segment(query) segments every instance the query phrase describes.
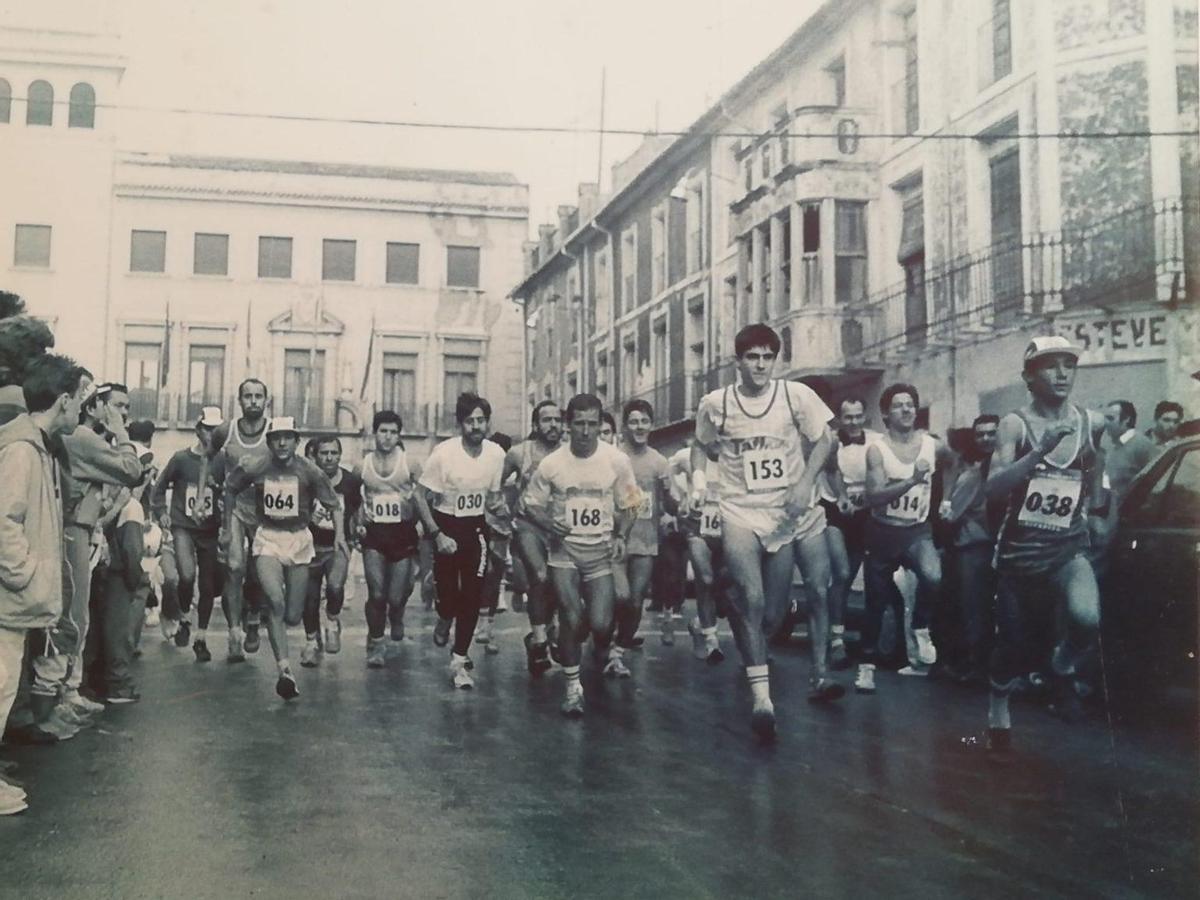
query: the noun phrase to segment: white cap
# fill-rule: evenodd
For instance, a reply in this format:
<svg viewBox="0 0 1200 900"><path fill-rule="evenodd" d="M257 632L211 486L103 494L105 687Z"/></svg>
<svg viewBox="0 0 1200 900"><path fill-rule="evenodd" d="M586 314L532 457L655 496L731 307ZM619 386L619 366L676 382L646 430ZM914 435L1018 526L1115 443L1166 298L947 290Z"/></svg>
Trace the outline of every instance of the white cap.
<svg viewBox="0 0 1200 900"><path fill-rule="evenodd" d="M299 432L295 424L294 417L288 416L273 417L269 423L266 432L267 437L275 433L292 433L298 435Z"/></svg>
<svg viewBox="0 0 1200 900"><path fill-rule="evenodd" d="M214 428L223 424L224 420L222 412L219 407L211 406L204 406L196 424L207 427Z"/></svg>
<svg viewBox="0 0 1200 900"><path fill-rule="evenodd" d="M1057 336L1041 336L1033 338L1025 350L1023 359L1025 368L1029 366L1032 362L1045 357L1057 355L1067 355L1077 361L1082 351L1065 337Z"/></svg>

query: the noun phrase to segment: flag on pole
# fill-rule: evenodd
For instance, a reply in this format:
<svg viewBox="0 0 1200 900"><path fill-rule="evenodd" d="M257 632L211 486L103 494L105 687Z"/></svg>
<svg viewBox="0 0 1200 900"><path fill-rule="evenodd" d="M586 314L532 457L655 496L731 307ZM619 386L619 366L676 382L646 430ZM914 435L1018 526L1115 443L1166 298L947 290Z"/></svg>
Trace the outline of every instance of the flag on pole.
<svg viewBox="0 0 1200 900"><path fill-rule="evenodd" d="M376 335L376 324L374 311L372 311L369 339L367 350L366 362L360 392L360 402L365 400L372 368L373 359L374 343Z"/></svg>
<svg viewBox="0 0 1200 900"><path fill-rule="evenodd" d="M163 345L161 357L160 376L160 388L165 388L168 383L170 363L171 340L172 334L172 324L170 314L169 298L167 298L165 310L165 320Z"/></svg>
<svg viewBox="0 0 1200 900"><path fill-rule="evenodd" d="M247 302L247 312L245 334L245 377L250 377L253 375L251 363L251 339L252 303L249 299Z"/></svg>

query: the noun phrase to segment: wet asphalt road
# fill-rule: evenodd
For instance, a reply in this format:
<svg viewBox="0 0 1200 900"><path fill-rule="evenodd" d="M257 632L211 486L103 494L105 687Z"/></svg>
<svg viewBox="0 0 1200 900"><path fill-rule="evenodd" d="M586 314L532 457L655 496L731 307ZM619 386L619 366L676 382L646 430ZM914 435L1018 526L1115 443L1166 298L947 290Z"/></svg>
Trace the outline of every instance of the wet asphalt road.
<svg viewBox="0 0 1200 900"><path fill-rule="evenodd" d="M342 652L315 671L297 669L302 696L287 706L275 697L268 647L243 666L223 663L223 634L213 632L214 663L201 665L148 630L138 670L143 702L103 713L97 726L54 748L6 748L30 794L30 810L0 821L0 896L26 898L256 897L569 898L596 897L1196 897L1198 783L1195 729L1092 721L1069 728L1038 709L1013 708L1021 763L998 771L981 758L986 697L968 690L880 672L876 696L848 696L837 709L813 709L803 700L808 670L802 646L777 651L773 677L781 734L774 748L758 747L748 734L748 695L727 634L722 640L731 659L714 669L690 658L687 636L668 649L653 636L633 659L634 680L605 683L586 668L587 716L578 723L560 718L561 673L530 682L520 646L523 617L511 612L499 618L500 655L474 650L478 689L455 693L446 682L444 651L432 647L430 614L411 609L409 639L383 672L365 670L362 627L349 627Z"/></svg>

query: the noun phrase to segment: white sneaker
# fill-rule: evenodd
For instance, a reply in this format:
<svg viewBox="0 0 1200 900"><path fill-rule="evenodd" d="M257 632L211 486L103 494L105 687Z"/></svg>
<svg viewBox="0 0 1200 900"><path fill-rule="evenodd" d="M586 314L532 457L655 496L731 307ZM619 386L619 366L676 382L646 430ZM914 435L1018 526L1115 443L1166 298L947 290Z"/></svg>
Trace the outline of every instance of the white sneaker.
<svg viewBox="0 0 1200 900"><path fill-rule="evenodd" d="M577 680L568 680L566 687L566 696L560 708L563 715L569 718L581 718L584 713L584 693L581 683Z"/></svg>
<svg viewBox="0 0 1200 900"><path fill-rule="evenodd" d="M876 691L874 678L875 668L874 664L859 664L857 672L857 676L855 682L855 689L857 693L872 694Z"/></svg>
<svg viewBox="0 0 1200 900"><path fill-rule="evenodd" d="M900 668L896 673L900 675L905 676L928 677L929 667L922 664L915 666L911 665Z"/></svg>
<svg viewBox="0 0 1200 900"><path fill-rule="evenodd" d="M164 640L169 641L173 639L178 629L179 625L178 620L162 616L159 622L160 629Z"/></svg>
<svg viewBox="0 0 1200 900"><path fill-rule="evenodd" d="M28 808L24 791L4 782L0 787L0 815L12 815L20 812Z"/></svg>
<svg viewBox="0 0 1200 900"><path fill-rule="evenodd" d="M76 690L69 690L64 696L64 700L73 707L87 713L97 713L102 712L107 708L104 704L96 702L84 696Z"/></svg>
<svg viewBox="0 0 1200 900"><path fill-rule="evenodd" d="M674 631L673 614L670 612L665 612L660 615L660 635L662 644L666 646L674 646Z"/></svg>
<svg viewBox="0 0 1200 900"><path fill-rule="evenodd" d="M320 663L321 655L321 650L316 640L305 641L307 642L300 655L300 663L302 667L311 668L317 667Z"/></svg>
<svg viewBox="0 0 1200 900"><path fill-rule="evenodd" d="M485 617L480 619L477 631L474 637L474 641L481 645L486 645L490 644L493 638L494 620L491 618Z"/></svg>
<svg viewBox="0 0 1200 900"><path fill-rule="evenodd" d="M461 662L452 656L450 667L451 684L457 689L468 690L474 688L474 682L472 677L464 662Z"/></svg>
<svg viewBox="0 0 1200 900"><path fill-rule="evenodd" d="M914 629L913 633L917 643L918 651L918 659L920 663L927 666L932 665L937 662L937 653L936 648L932 641L929 629L926 628L922 629Z"/></svg>
<svg viewBox="0 0 1200 900"><path fill-rule="evenodd" d="M699 628L696 627L694 622L688 623L688 630L692 640L692 651L695 658L702 661L706 659L708 655L708 650L706 637Z"/></svg>
<svg viewBox="0 0 1200 900"><path fill-rule="evenodd" d="M608 659L603 670L603 674L607 677L624 678L630 678L632 674L631 670L626 666L621 655L611 654Z"/></svg>
<svg viewBox="0 0 1200 900"><path fill-rule="evenodd" d="M495 612L497 614L507 612L509 608L507 602L504 590L501 590L496 603Z"/></svg>
<svg viewBox="0 0 1200 900"><path fill-rule="evenodd" d="M149 628L159 627L160 623L160 613L158 607L154 607L147 610L144 622L144 627Z"/></svg>

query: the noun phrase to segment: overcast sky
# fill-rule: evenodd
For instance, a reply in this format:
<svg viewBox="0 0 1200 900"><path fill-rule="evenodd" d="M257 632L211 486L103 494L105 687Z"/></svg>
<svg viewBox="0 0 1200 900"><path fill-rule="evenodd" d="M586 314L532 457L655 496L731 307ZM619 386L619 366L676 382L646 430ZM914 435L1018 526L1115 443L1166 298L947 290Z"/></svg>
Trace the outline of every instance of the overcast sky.
<svg viewBox="0 0 1200 900"><path fill-rule="evenodd" d="M130 107L177 107L325 116L595 128L599 121L601 69L607 67L606 123L611 127L650 129L657 118L663 130L685 127L729 86L786 38L818 5L818 0L609 0L600 4L547 0L339 0L0 0L4 22L37 27L81 26L120 31L128 64L120 102ZM121 127L121 149L329 160L510 171L530 186L531 228L554 217L555 206L575 201L577 182L596 178L598 151L596 135L506 134L202 117L125 110ZM605 138L605 182L612 161L631 152L637 138Z"/></svg>

